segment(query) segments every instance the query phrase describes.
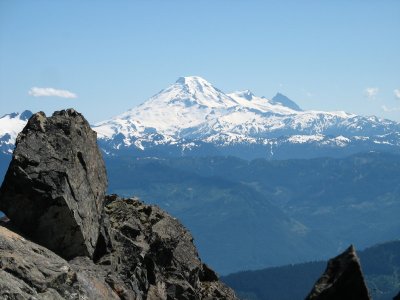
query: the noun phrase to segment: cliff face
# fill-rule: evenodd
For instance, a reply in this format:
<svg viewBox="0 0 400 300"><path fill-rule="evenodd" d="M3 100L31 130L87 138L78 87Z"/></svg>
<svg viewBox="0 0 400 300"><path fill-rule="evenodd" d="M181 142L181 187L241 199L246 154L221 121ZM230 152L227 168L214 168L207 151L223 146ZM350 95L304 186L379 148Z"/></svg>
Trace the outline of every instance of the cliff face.
<svg viewBox="0 0 400 300"><path fill-rule="evenodd" d="M0 298L11 299L85 299L236 299L232 290L222 284L215 273L199 260L191 234L175 219L156 207L143 204L137 198L123 199L115 195L105 196L107 181L104 163L96 143L96 136L82 115L71 109L54 113L52 117L47 118L42 112L33 115L17 140L13 158L0 191L0 209L6 213L10 220L5 227L0 227Z"/></svg>
<svg viewBox="0 0 400 300"><path fill-rule="evenodd" d="M350 246L346 251L336 257L329 260L325 272L315 284L312 290L305 300L332 300L339 299L370 300L369 292L365 283L361 269L360 262L356 254L354 247Z"/></svg>

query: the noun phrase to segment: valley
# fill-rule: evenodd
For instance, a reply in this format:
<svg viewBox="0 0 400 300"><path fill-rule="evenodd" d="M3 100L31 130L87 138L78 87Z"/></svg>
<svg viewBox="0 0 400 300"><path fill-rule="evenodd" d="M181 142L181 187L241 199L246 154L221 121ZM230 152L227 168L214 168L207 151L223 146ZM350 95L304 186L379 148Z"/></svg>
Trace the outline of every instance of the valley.
<svg viewBox="0 0 400 300"><path fill-rule="evenodd" d="M305 160L286 160L276 161L258 160L248 161L232 157L182 158L172 159L105 159L110 180L109 191L127 196L136 195L145 201L158 205L180 219L193 233L201 255L218 271L224 274L235 271L254 269L326 258L332 256L353 243L359 250L377 243L398 238L400 223L397 216L400 209L400 190L398 184L400 180L400 156L381 153L357 154L343 159L324 158ZM125 174L122 179L118 174Z"/></svg>

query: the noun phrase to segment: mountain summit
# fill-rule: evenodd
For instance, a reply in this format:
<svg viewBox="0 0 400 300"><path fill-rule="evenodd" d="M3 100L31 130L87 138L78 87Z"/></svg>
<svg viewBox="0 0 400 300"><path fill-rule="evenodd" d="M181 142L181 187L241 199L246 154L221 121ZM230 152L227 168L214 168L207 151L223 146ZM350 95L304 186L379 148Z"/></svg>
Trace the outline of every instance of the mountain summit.
<svg viewBox="0 0 400 300"><path fill-rule="evenodd" d="M257 97L248 90L226 94L201 77L195 76L181 77L173 84L152 97L140 105L112 119L96 124L95 128L101 138L110 139L121 133L125 138L125 144L131 144L132 138L139 138L148 132L156 132L162 135L165 140L174 140L182 138L195 139L206 137L217 133L241 135L248 136L248 131L256 131L260 133L262 124L265 118L263 114L267 113L283 115L290 115L298 113L283 103L274 102L262 97ZM298 106L293 102L289 100L284 103L289 103L293 106Z"/></svg>
<svg viewBox="0 0 400 300"><path fill-rule="evenodd" d="M290 108L297 111L302 111L302 109L294 102L284 95L278 92L271 100L271 103L275 104L279 104Z"/></svg>
<svg viewBox="0 0 400 300"><path fill-rule="evenodd" d="M198 105L213 108L217 108L234 106L236 103L222 92L203 78L196 76L190 76L186 77L181 77L172 85L151 98L149 101L156 101L165 100L171 104L181 101L187 106Z"/></svg>

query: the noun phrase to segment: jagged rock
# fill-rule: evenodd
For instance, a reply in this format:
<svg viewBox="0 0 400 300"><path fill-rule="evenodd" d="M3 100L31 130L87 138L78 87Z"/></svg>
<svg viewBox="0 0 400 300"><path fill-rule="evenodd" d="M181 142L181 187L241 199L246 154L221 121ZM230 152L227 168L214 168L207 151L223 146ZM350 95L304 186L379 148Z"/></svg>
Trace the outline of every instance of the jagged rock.
<svg viewBox="0 0 400 300"><path fill-rule="evenodd" d="M200 261L189 232L176 220L157 207L145 205L136 199L122 199L115 196L109 196L103 221L102 235L107 234L97 248L97 264L87 257L76 257L68 262L51 251L28 240L4 227L0 226L0 299L120 299L124 300L183 299L237 299L232 290L220 282L216 274Z"/></svg>
<svg viewBox="0 0 400 300"><path fill-rule="evenodd" d="M400 292L392 299L395 300L400 300Z"/></svg>
<svg viewBox="0 0 400 300"><path fill-rule="evenodd" d="M112 195L107 197L102 223L102 228L98 246L96 250L95 258L98 264L108 266L120 275L126 286L131 286L134 293L133 299L236 299L234 293L220 282L216 274L200 261L190 233L175 219L157 207L146 205L134 198L124 199Z"/></svg>
<svg viewBox="0 0 400 300"><path fill-rule="evenodd" d="M353 246L350 246L346 251L334 258L328 261L327 267L324 273L318 281L317 281L309 295L307 296L306 300L335 300L339 299L358 300L371 300L369 293L362 274L360 263Z"/></svg>
<svg viewBox="0 0 400 300"><path fill-rule="evenodd" d="M96 142L96 135L82 115L72 109L54 112L52 117L47 117L41 112L34 114L18 137L12 160L6 175L0 191L0 210L4 211L15 227L27 237L68 259L81 255L92 256L99 232L99 221L107 185L106 173L104 163Z"/></svg>

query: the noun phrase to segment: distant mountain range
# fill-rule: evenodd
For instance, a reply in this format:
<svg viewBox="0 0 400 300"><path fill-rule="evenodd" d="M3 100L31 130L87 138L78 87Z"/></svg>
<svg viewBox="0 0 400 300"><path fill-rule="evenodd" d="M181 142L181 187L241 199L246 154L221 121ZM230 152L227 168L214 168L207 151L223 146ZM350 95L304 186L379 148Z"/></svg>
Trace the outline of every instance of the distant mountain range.
<svg viewBox="0 0 400 300"><path fill-rule="evenodd" d="M371 116L367 117L343 112L304 111L293 101L279 93L271 99L256 96L248 90L226 94L201 77L192 76L179 78L174 84L155 95L140 105L120 115L93 125L93 129L97 131L100 146L107 155L124 155L145 157L150 156L165 157L223 155L231 155L247 159L261 158L274 159L299 158L310 158L323 156L340 157L359 152L376 151L391 151L400 152L400 123ZM19 114L15 113L3 116L0 120L0 152L10 153L17 133L22 129L30 112Z"/></svg>

